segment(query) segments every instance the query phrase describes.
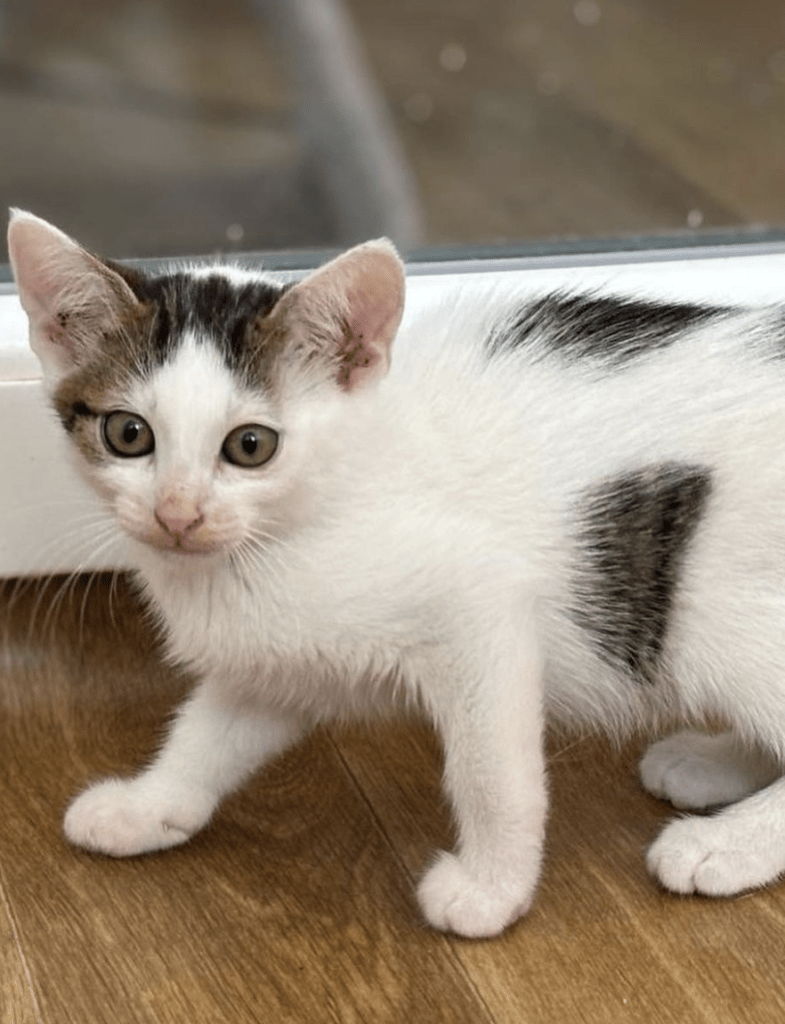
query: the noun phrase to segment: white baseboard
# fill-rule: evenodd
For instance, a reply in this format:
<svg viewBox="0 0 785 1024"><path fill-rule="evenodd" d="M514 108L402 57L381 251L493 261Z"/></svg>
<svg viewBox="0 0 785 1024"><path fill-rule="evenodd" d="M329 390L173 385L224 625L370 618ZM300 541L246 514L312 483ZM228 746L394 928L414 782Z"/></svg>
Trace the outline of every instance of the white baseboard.
<svg viewBox="0 0 785 1024"><path fill-rule="evenodd" d="M0 286L0 577L38 575L123 566L122 549L102 550L91 540L101 532L97 524L103 513L99 504L71 466L67 443L43 395L37 363L27 345L27 325L13 287ZM472 289L490 276L514 274L530 290L601 288L621 293L729 304L782 302L785 297L785 251L746 255L666 258L659 252L652 262L643 262L639 252L632 263L628 254L606 255L592 265L569 266L562 260L538 270L527 260L525 269L516 269L513 261L505 261L505 269L485 270L494 263L470 266L451 265L448 272L429 274L420 266L409 282L407 316L413 313L421 302L432 301L456 274L467 270L463 286ZM89 517L91 529L84 525Z"/></svg>

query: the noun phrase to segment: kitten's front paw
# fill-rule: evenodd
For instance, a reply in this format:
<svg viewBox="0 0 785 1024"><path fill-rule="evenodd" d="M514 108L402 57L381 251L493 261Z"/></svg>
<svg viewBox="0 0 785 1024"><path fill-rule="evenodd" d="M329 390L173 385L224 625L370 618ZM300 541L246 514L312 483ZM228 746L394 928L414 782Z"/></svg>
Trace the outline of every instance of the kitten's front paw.
<svg viewBox="0 0 785 1024"><path fill-rule="evenodd" d="M444 852L424 876L418 888L418 898L425 917L432 926L470 938L490 937L496 935L528 910L532 902L536 881L529 883L517 877L491 881L481 880L468 871L457 856Z"/></svg>
<svg viewBox="0 0 785 1024"><path fill-rule="evenodd" d="M709 896L728 896L765 885L774 880L783 869L782 856L775 856L766 843L758 842L754 833L745 828L740 831L733 822L719 816L712 818L689 817L670 823L647 852L647 866L664 887L681 894L698 893Z"/></svg>
<svg viewBox="0 0 785 1024"><path fill-rule="evenodd" d="M64 832L69 841L86 849L118 857L129 856L174 846L184 842L209 820L214 802L196 791L187 791L165 784L150 785L144 776L133 780L107 779L88 788L68 808L64 821Z"/></svg>

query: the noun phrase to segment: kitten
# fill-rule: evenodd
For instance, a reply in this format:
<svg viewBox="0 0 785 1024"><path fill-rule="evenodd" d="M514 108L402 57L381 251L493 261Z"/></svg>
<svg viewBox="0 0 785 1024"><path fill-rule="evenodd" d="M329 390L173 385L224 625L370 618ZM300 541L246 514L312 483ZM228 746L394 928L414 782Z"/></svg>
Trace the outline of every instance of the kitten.
<svg viewBox="0 0 785 1024"><path fill-rule="evenodd" d="M100 260L30 213L14 212L8 236L13 269L51 397L80 467L130 539L138 578L165 631L169 653L200 680L153 764L135 778L99 781L71 803L63 827L72 843L122 857L180 844L207 823L221 798L322 720L366 717L408 705L432 720L445 746L444 782L459 825L457 849L441 853L419 882L419 903L430 924L468 936L495 935L530 908L539 876L548 801L542 739L544 716L621 733L646 724L721 718L733 731L713 736L686 732L652 746L640 767L646 788L680 807L701 808L739 801L712 817L686 817L669 824L647 855L650 870L671 890L723 895L771 882L785 867L785 652L780 635L785 619L785 323L780 309L736 310L572 294L522 298L517 284L454 286L449 303L422 304L403 324L404 268L386 240L359 245L294 285L222 266L153 276Z"/></svg>

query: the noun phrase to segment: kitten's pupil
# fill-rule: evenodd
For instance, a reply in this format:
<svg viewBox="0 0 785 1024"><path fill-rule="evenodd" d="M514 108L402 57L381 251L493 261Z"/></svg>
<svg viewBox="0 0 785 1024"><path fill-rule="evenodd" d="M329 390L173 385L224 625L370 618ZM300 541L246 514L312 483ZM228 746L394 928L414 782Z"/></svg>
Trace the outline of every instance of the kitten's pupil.
<svg viewBox="0 0 785 1024"><path fill-rule="evenodd" d="M133 445L136 441L140 432L140 427L137 422L130 420L126 422L122 435L123 439L127 445Z"/></svg>
<svg viewBox="0 0 785 1024"><path fill-rule="evenodd" d="M241 445L245 453L250 456L255 455L258 445L258 441L256 435L253 431L246 431L242 437Z"/></svg>

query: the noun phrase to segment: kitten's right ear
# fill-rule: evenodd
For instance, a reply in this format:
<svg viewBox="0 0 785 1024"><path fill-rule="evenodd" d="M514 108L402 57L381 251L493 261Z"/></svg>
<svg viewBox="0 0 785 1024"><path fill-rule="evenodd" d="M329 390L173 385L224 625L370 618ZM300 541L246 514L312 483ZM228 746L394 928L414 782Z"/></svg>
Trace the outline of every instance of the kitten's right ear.
<svg viewBox="0 0 785 1024"><path fill-rule="evenodd" d="M276 308L301 351L316 356L329 367L335 381L346 391L363 388L380 379L387 371L390 361L390 350L403 314L405 295L405 277L404 266L391 242L385 239L378 239L353 247L310 274L285 294Z"/></svg>
<svg viewBox="0 0 785 1024"><path fill-rule="evenodd" d="M129 285L121 276L58 229L32 214L12 209L8 233L8 249L21 304L28 316L30 328L30 344L40 361L47 379L56 380L88 359L104 333L117 327L139 304Z"/></svg>

